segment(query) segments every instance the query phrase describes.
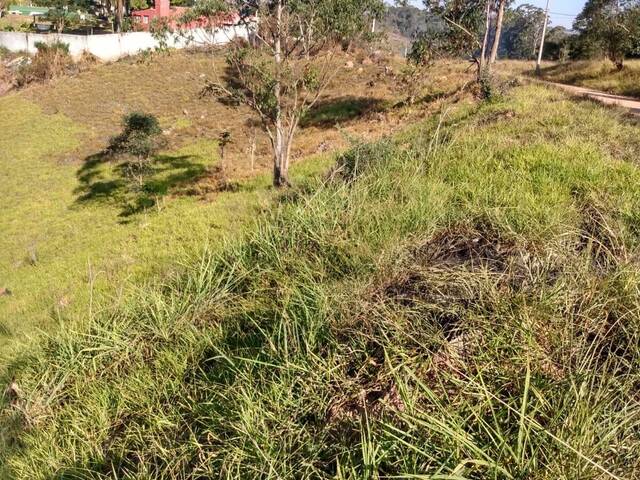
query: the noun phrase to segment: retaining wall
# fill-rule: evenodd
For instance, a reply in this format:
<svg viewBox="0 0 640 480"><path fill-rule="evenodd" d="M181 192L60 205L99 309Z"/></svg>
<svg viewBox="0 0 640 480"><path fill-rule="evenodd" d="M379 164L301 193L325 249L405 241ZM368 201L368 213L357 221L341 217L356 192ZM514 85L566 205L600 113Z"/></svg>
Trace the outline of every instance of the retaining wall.
<svg viewBox="0 0 640 480"><path fill-rule="evenodd" d="M148 32L130 32L118 34L77 35L50 33L46 34L17 32L0 32L0 47L4 47L13 52L27 52L32 54L37 51L36 42L51 43L58 41L68 44L70 53L75 58L81 56L83 52L89 52L104 61L110 61L158 47L160 43ZM214 33L201 29L196 29L189 31L188 38L176 38L172 36L167 37L167 46L174 48L183 48L187 46L208 45L217 45L224 44L237 37L248 38L248 29L243 26L234 26L218 30Z"/></svg>

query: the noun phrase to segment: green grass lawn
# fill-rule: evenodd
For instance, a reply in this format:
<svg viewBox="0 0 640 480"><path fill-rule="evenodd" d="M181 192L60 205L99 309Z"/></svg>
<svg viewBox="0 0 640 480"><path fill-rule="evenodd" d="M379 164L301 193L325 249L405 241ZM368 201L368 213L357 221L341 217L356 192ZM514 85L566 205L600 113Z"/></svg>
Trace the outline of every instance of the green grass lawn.
<svg viewBox="0 0 640 480"><path fill-rule="evenodd" d="M150 199L129 191L128 185L110 162L84 163L72 160L86 133L86 128L61 114L44 114L37 105L19 96L0 97L0 174L3 196L3 213L0 217L2 244L0 251L0 288L10 289L11 295L0 297L0 362L4 362L20 344L40 329L50 332L66 326L72 319L89 318L106 302L104 296L117 297L124 282L133 282L164 272L169 266L176 268L186 254L219 243L226 234L238 230L269 202L268 176L264 175L242 182L237 190L217 193L209 201L185 191L198 179L207 177L208 168L218 163L218 149L215 142L200 141L158 156L154 173L148 181L158 205L130 216L139 201Z"/></svg>
<svg viewBox="0 0 640 480"><path fill-rule="evenodd" d="M246 126L252 115L246 108L234 108L198 96L206 78L215 78L224 59L201 52L175 52L148 58L127 59L107 65L84 65L80 73L29 87L0 98L0 169L4 212L0 217L3 243L0 249L0 288L12 293L0 297L0 370L19 348L43 332L50 333L94 316L112 298L117 302L124 284L141 281L177 268L183 259L210 244L217 244L229 233L234 234L272 201L269 189L270 152L267 137L257 128ZM399 124L402 113L383 111L393 103L392 82L387 78L376 79L374 88L368 84L384 67L365 64L363 72L351 80L351 96L344 96L343 84L352 72L341 70L317 108L309 114L294 147L295 166L293 174L305 177L326 167L330 152L345 147L348 138L375 137ZM156 158L143 192L136 191L123 175L119 163L106 161L100 155L110 137L119 133L122 115L134 111L154 114L159 118L170 146ZM460 65L449 65L434 82L434 89L462 80ZM217 139L222 131L232 132L223 166L219 160ZM256 159L252 164L247 148L256 135ZM384 114L385 122L373 116Z"/></svg>
<svg viewBox="0 0 640 480"><path fill-rule="evenodd" d="M278 198L246 233L190 259L181 270L122 296L122 300L72 330L60 329L16 360L12 368L16 382L1 411L2 458L8 475L17 479L85 478L142 479L262 478L347 479L404 478L585 479L640 478L637 387L640 381L640 266L639 126L623 114L537 85L513 88L502 100L476 105L458 104L392 138L358 145L340 157L326 182L312 181ZM159 212L121 226L116 209L93 204L115 232L123 228L121 246L144 230L141 225L176 225L197 248L211 225L188 217L195 204L180 198ZM157 234L137 240L141 257L155 254ZM78 133L60 119L53 123L67 132L63 146ZM72 195L64 203L64 215L79 215ZM68 261L80 268L87 263L80 253ZM83 235L95 228L88 212Z"/></svg>

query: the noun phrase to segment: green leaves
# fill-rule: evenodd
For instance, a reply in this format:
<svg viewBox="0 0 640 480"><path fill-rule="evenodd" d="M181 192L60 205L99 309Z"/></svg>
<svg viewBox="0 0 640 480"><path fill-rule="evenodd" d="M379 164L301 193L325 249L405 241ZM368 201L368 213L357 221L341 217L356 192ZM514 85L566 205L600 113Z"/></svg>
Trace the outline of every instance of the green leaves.
<svg viewBox="0 0 640 480"><path fill-rule="evenodd" d="M640 46L640 2L636 0L588 0L583 10L574 23L574 28L580 32L579 47L583 50L589 52L599 51L605 54L621 70L625 56L637 51Z"/></svg>
<svg viewBox="0 0 640 480"><path fill-rule="evenodd" d="M436 36L439 49L443 54L456 55L470 55L479 48L479 39L485 20L484 16L486 1L482 0L448 0L443 2L436 0L424 0L425 7L432 13L442 18L446 24L445 30Z"/></svg>
<svg viewBox="0 0 640 480"><path fill-rule="evenodd" d="M110 152L118 154L128 154L140 158L148 158L159 150L163 144L163 140L161 137L162 131L156 117L153 115L137 112L125 116L123 119L123 133L111 139L108 149Z"/></svg>

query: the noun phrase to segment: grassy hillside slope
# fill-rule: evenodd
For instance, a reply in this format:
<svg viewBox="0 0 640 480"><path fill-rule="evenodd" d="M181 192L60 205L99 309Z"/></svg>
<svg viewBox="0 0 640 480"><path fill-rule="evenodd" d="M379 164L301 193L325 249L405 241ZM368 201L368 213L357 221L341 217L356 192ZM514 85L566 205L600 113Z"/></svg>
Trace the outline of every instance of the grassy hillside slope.
<svg viewBox="0 0 640 480"><path fill-rule="evenodd" d="M602 60L586 60L560 63L546 63L542 69L542 78L548 81L578 86L623 96L640 97L640 60L626 60L624 70L618 71L610 61ZM514 73L534 74L534 66L533 62L515 61L500 62L502 68Z"/></svg>
<svg viewBox="0 0 640 480"><path fill-rule="evenodd" d="M226 106L213 99L199 97L206 79L215 79L224 68L224 59L217 55L192 52L178 52L130 59L107 65L95 65L78 75L36 85L0 98L0 176L3 204L0 226L3 241L0 250L0 288L9 290L11 295L0 295L0 372L17 347L41 331L50 332L96 314L105 296L119 297L123 283L136 282L177 267L184 257L238 229L269 203L269 149L266 138L247 109ZM384 76L384 65L363 65L361 71L342 69L316 110L305 120L304 129L294 147L294 160L311 159L296 172L301 176L322 169L329 153L346 145L345 134L372 138L399 127L397 115L384 111L393 101L390 79ZM110 137L120 132L122 115L137 110L158 116L170 146L155 159L153 172L141 192L131 188L118 165L100 156ZM227 146L224 163L220 161L217 140L222 132L231 132L231 143ZM252 136L256 135L255 162L251 162L249 153Z"/></svg>
<svg viewBox="0 0 640 480"><path fill-rule="evenodd" d="M138 195L130 195L110 164L97 164L88 169L75 162L64 161L61 155L80 146L85 129L62 114L46 115L35 104L21 97L0 98L0 130L4 133L0 139L0 169L4 210L0 220L3 242L0 252L0 286L9 289L12 295L0 297L0 359L6 358L16 340L38 328L50 327L52 321L63 322L79 313L88 314L91 294L115 293L115 287L128 278L133 279L160 272L168 262L178 260L182 253L218 236L221 228L228 230L231 223L251 215L251 209L259 206L257 194L241 196L225 193L214 203L203 204L197 197L168 198L148 213L126 216L128 204L135 203ZM217 161L217 148L178 149L163 156L152 181L169 184L160 195L174 192L178 178L195 176Z"/></svg>
<svg viewBox="0 0 640 480"><path fill-rule="evenodd" d="M136 293L75 331L61 331L14 365L15 381L2 410L3 461L15 479L88 478L175 479L232 478L530 478L540 479L639 478L640 301L638 251L640 236L640 138L637 125L615 112L534 85L513 89L502 102L453 108L393 139L359 146L341 157L329 180L286 193L245 237L227 243L223 250L204 254L182 273Z"/></svg>

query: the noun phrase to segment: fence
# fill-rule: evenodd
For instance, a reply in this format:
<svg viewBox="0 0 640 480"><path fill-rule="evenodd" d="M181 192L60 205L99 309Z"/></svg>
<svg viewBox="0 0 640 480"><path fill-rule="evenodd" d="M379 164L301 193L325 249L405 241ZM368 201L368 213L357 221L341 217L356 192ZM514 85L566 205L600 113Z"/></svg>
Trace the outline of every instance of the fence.
<svg viewBox="0 0 640 480"><path fill-rule="evenodd" d="M71 55L76 58L87 52L104 61L110 61L158 47L160 43L148 32L130 32L117 34L76 35L51 33L45 34L18 32L0 32L0 46L14 52L24 52L33 53L37 51L36 44L40 42L49 44L58 41L68 44ZM194 29L189 32L188 38L175 38L169 35L166 39L167 46L174 48L183 48L190 45L194 46L199 44L216 45L224 44L235 38L248 38L248 29L244 26L230 26L212 32L202 29Z"/></svg>

